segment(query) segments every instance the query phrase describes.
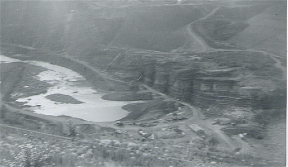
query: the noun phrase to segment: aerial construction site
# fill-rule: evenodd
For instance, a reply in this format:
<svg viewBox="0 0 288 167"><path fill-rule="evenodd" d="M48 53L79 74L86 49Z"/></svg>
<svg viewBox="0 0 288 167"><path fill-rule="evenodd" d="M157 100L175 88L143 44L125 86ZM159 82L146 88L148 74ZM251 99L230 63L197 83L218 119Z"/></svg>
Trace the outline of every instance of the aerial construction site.
<svg viewBox="0 0 288 167"><path fill-rule="evenodd" d="M124 0L112 1L1 1L1 99L0 126L1 130L0 151L0 166L58 166L107 166L111 167L142 166L196 166L217 166L221 167L242 166L269 166L281 167L286 165L286 97L287 67L286 52L287 10L286 1L246 1L242 0L224 1L167 1L142 0L128 1Z"/></svg>

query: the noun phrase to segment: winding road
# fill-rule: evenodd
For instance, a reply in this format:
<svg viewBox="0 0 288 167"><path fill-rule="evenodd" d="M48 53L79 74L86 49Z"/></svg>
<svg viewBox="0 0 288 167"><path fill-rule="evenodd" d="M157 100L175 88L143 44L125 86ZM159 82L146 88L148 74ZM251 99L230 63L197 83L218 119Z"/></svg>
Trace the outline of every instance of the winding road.
<svg viewBox="0 0 288 167"><path fill-rule="evenodd" d="M216 8L210 12L210 13L203 17L197 20L192 22L186 26L186 29L189 34L190 37L192 42L190 42L191 44L190 48L194 48L193 45L195 45L194 41L197 42L196 45L202 48L200 49L201 48L197 48L196 47L197 51L202 52L208 51L212 49L212 48L208 46L204 40L197 34L192 30L192 25L202 20L206 19L216 13L222 6L220 6Z"/></svg>

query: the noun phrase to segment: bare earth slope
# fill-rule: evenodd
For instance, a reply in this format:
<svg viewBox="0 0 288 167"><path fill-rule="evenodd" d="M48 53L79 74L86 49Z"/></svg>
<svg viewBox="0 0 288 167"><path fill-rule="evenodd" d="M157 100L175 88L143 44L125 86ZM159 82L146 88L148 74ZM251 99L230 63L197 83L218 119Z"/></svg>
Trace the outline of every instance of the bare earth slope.
<svg viewBox="0 0 288 167"><path fill-rule="evenodd" d="M286 57L286 49L282 49L286 47L286 23L286 1L272 1L271 6L259 14L246 21L249 25L244 31L240 32L229 40L228 42L237 46L245 48L251 48L263 50L274 53L282 57Z"/></svg>

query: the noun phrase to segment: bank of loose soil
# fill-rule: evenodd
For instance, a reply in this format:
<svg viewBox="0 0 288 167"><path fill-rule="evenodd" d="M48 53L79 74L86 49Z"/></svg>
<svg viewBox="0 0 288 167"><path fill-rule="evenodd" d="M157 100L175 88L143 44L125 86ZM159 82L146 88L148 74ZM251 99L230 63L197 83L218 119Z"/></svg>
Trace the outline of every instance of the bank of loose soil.
<svg viewBox="0 0 288 167"><path fill-rule="evenodd" d="M118 93L113 93L102 96L102 99L106 100L117 101L131 101L148 100L152 100L153 98L152 93L150 92L141 93L131 92L116 92Z"/></svg>
<svg viewBox="0 0 288 167"><path fill-rule="evenodd" d="M120 120L126 121L142 119L151 119L156 118L160 116L162 116L177 110L177 109L174 102L168 101L155 100L144 103L136 103L128 104L122 107L125 110L129 111L130 113L125 117Z"/></svg>
<svg viewBox="0 0 288 167"><path fill-rule="evenodd" d="M79 101L76 99L68 95L60 94L52 94L50 95L45 96L45 98L49 99L49 100L62 103L71 104L80 104L84 102Z"/></svg>

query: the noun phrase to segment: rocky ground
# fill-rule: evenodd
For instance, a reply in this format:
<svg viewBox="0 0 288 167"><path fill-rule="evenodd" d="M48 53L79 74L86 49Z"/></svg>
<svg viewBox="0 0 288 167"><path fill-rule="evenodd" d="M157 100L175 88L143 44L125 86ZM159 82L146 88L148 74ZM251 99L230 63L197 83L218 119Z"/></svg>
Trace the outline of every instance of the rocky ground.
<svg viewBox="0 0 288 167"><path fill-rule="evenodd" d="M113 138L109 133L101 130L97 137L93 138L90 135L90 138L80 140L79 138L74 139L70 138L62 139L61 136L50 136L45 134L28 131L23 131L21 128L17 129L1 125L1 165L6 166L24 166L30 163L30 165L57 166L108 166L108 164L114 166L192 166L228 166L238 161L237 159L226 153L222 153L220 157L217 152L213 153L210 153L204 150L200 150L196 147L201 147L201 140L197 142L195 140L189 144L188 148L184 143L172 144L170 146L158 141L148 141L144 142L134 141L130 134L126 136L122 134L118 134L118 137Z"/></svg>
<svg viewBox="0 0 288 167"><path fill-rule="evenodd" d="M256 149L259 155L258 156L264 157L268 159L267 166L270 164L274 164L274 166L285 166L286 158L286 145L284 144L286 141L286 122L283 118L269 124L267 128L267 136L262 140L257 143L261 145L260 146L255 144L256 148L258 146Z"/></svg>

